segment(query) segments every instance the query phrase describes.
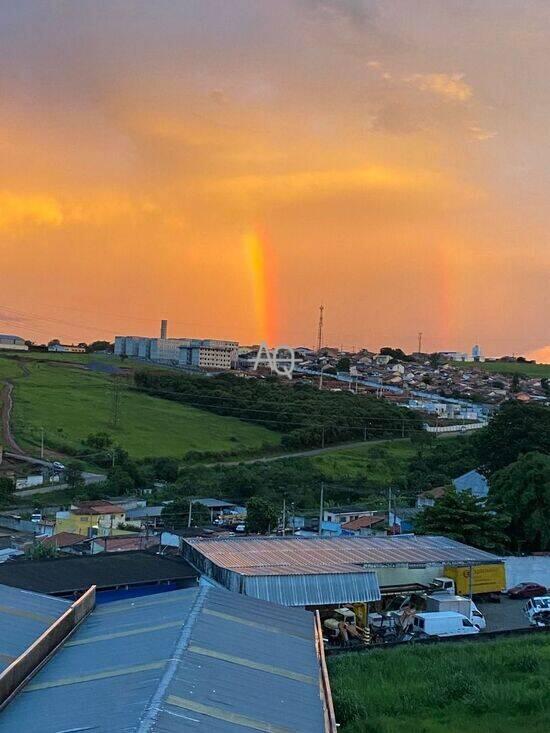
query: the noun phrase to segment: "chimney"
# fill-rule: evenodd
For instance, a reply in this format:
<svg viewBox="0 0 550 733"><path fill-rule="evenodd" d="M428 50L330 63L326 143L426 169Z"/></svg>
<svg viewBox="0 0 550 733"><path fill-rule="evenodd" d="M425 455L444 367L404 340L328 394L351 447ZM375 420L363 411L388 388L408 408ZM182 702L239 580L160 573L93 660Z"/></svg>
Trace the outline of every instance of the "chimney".
<svg viewBox="0 0 550 733"><path fill-rule="evenodd" d="M167 320L162 319L161 322L160 338L162 339L166 339L167 337L167 327L168 323Z"/></svg>

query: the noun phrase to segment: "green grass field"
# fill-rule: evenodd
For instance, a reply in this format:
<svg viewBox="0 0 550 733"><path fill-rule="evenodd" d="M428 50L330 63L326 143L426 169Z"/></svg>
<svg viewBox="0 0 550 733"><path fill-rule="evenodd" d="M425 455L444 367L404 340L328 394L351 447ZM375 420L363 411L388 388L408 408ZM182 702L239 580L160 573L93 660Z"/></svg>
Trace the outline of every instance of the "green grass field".
<svg viewBox="0 0 550 733"><path fill-rule="evenodd" d="M506 362L484 362L473 364L474 363L453 362L453 366L460 368L468 367L477 368L495 374L502 374L504 375L517 373L524 376L533 378L540 377L550 377L550 364L533 364L517 362L508 363Z"/></svg>
<svg viewBox="0 0 550 733"><path fill-rule="evenodd" d="M34 358L24 362L29 373L27 377L13 359L0 357L0 377L14 379L14 404L11 429L22 446L37 449L41 427L45 428L46 444L54 448L63 445L78 446L89 434L104 431L112 435L114 442L127 450L132 457L161 456L183 457L188 451L245 451L259 449L265 444L279 444L280 434L233 418L225 417L133 391L123 382L120 389L119 424L117 428L113 428L113 399L112 378L107 374L78 368L84 355L76 355L75 366L52 363L59 359L41 360Z"/></svg>
<svg viewBox="0 0 550 733"><path fill-rule="evenodd" d="M416 452L410 441L406 440L396 440L386 443L373 445L366 442L364 446L347 449L337 450L312 458L313 463L320 469L328 480L340 480L351 479L367 474L369 479L376 481L382 486L389 486L405 474L409 462Z"/></svg>
<svg viewBox="0 0 550 733"><path fill-rule="evenodd" d="M523 730L533 733L548 733L550 717L550 636L535 634L501 640L395 648L329 658L329 669L337 720L341 724L340 733L401 733L408 730L417 733L507 733Z"/></svg>

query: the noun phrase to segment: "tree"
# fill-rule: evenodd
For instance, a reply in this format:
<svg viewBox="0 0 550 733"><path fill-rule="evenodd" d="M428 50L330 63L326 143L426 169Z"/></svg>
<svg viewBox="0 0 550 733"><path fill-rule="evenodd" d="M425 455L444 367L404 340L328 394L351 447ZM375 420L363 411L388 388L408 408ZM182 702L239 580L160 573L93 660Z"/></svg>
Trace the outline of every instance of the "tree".
<svg viewBox="0 0 550 733"><path fill-rule="evenodd" d="M550 382L548 377L542 377L541 380L541 386L543 390L547 396L550 396Z"/></svg>
<svg viewBox="0 0 550 733"><path fill-rule="evenodd" d="M530 452L550 453L550 408L534 404L528 404L524 405L516 402L507 402L491 420L487 428L478 432L476 439L480 467L487 476L516 461L520 455Z"/></svg>
<svg viewBox="0 0 550 733"><path fill-rule="evenodd" d="M518 374L514 373L512 377L511 385L511 389L510 387L512 393L516 393L520 391L520 379Z"/></svg>
<svg viewBox="0 0 550 733"><path fill-rule="evenodd" d="M79 464L75 462L68 463L65 473L65 477L66 481L70 488L75 489L79 488L84 486L84 480L82 474L81 469Z"/></svg>
<svg viewBox="0 0 550 733"><path fill-rule="evenodd" d="M36 542L24 552L27 559L38 560L55 558L58 554L58 551L55 545L50 544L46 545L40 542Z"/></svg>
<svg viewBox="0 0 550 733"><path fill-rule="evenodd" d="M275 526L278 520L278 512L276 507L268 500L261 497L252 497L247 504L247 511L246 528L248 532L265 534L273 527Z"/></svg>
<svg viewBox="0 0 550 733"><path fill-rule="evenodd" d="M13 480L9 478L5 477L0 477L0 501L5 501L11 497L15 489L15 484Z"/></svg>
<svg viewBox="0 0 550 733"><path fill-rule="evenodd" d="M499 510L507 513L510 518L508 532L517 550L550 551L550 456L541 453L533 452L521 456L518 460L497 472L490 479L490 488L489 495L492 505Z"/></svg>
<svg viewBox="0 0 550 733"><path fill-rule="evenodd" d="M336 371L339 372L345 372L349 373L350 369L351 362L349 357L343 357L338 360L338 361L336 365Z"/></svg>
<svg viewBox="0 0 550 733"><path fill-rule="evenodd" d="M109 470L107 477L107 483L110 491L120 495L130 494L135 488L135 481L125 467L116 465Z"/></svg>
<svg viewBox="0 0 550 733"><path fill-rule="evenodd" d="M85 440L85 444L96 449L101 450L108 448L112 445L112 438L108 433L104 432L98 432L94 434L89 434Z"/></svg>
<svg viewBox="0 0 550 733"><path fill-rule="evenodd" d="M414 524L416 533L422 534L443 535L450 538L485 550L499 551L506 545L506 538L503 529L507 522L507 517L498 516L492 511L486 507L483 501L477 498L469 491L457 492L450 487L442 498L436 501L434 507L427 507L416 516Z"/></svg>
<svg viewBox="0 0 550 733"><path fill-rule="evenodd" d="M153 473L156 479L162 480L171 483L173 483L178 478L179 463L176 459L170 458L158 458L153 461L152 466Z"/></svg>
<svg viewBox="0 0 550 733"><path fill-rule="evenodd" d="M189 526L189 511L191 505L191 526L198 527L211 523L210 513L207 507L191 499L178 498L173 502L163 508L161 515L166 526L176 529Z"/></svg>
<svg viewBox="0 0 550 733"><path fill-rule="evenodd" d="M113 345L108 341L100 340L93 342L87 346L87 353L100 352L113 352Z"/></svg>

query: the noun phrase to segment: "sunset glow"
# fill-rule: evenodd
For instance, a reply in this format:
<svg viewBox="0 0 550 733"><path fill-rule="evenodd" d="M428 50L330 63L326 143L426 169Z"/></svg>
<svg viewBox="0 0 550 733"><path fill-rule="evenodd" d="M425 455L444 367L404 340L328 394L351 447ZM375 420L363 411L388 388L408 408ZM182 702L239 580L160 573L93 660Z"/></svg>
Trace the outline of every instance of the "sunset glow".
<svg viewBox="0 0 550 733"><path fill-rule="evenodd" d="M37 340L113 338L116 333L157 334L160 318L168 318L172 335L314 345L319 302L325 303L325 343L376 349L385 344L413 349L421 330L425 349L468 349L480 342L485 354L545 353L550 344L550 229L548 225L549 176L547 55L550 44L550 15L546 3L479 0L467 3L341 0L205 0L199 3L148 2L80 3L23 0L5 5L0 32L0 250L3 276L0 300L0 330ZM498 43L488 43L498 17Z"/></svg>

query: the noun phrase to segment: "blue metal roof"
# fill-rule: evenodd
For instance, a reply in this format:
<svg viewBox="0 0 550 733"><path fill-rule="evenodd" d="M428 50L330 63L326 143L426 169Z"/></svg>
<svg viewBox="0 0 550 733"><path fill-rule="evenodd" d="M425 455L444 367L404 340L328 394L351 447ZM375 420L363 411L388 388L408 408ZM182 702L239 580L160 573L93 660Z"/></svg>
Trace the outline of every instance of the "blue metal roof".
<svg viewBox="0 0 550 733"><path fill-rule="evenodd" d="M70 602L6 586L0 584L0 672L4 669L26 649L59 617L69 608Z"/></svg>
<svg viewBox="0 0 550 733"><path fill-rule="evenodd" d="M476 470L472 470L453 480L452 482L456 490L460 492L470 490L475 497L484 498L488 496L489 486L486 477Z"/></svg>
<svg viewBox="0 0 550 733"><path fill-rule="evenodd" d="M242 591L245 595L288 606L313 606L375 601L381 598L376 572L356 572L332 573L312 575L287 575L245 576Z"/></svg>
<svg viewBox="0 0 550 733"><path fill-rule="evenodd" d="M319 668L314 641L313 615L305 611L283 607L205 586L134 600L117 601L94 611L72 637L0 715L0 732L51 733L73 730L92 730L97 733L180 733L202 731L208 733L249 733L251 729L289 733L318 733L324 729L322 701L319 684Z"/></svg>

